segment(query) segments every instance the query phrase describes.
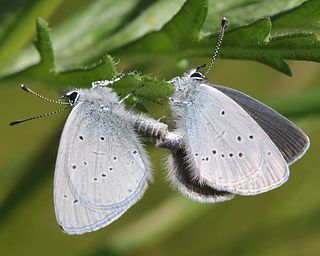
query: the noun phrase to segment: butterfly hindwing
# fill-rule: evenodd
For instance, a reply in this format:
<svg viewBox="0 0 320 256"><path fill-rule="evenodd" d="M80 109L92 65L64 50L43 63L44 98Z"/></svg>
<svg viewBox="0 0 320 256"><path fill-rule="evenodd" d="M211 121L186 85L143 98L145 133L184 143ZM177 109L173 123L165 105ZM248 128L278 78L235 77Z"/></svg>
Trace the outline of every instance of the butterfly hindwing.
<svg viewBox="0 0 320 256"><path fill-rule="evenodd" d="M221 202L232 199L234 195L230 193L216 190L212 188L205 184L200 184L197 180L193 180L190 175L185 159L185 152L182 150L175 150L169 157L167 163L168 174L168 178L171 182L173 187L178 190L184 195L195 201L206 203L212 203Z"/></svg>
<svg viewBox="0 0 320 256"><path fill-rule="evenodd" d="M59 188L55 186L54 193L55 209L57 221L60 226L65 233L70 234L82 234L88 232L94 231L103 227L114 221L120 217L128 208L117 208L106 210L101 210L89 207L81 202L78 198L72 191L70 187L70 180L66 172L61 172L60 175L55 175L55 184L59 184Z"/></svg>

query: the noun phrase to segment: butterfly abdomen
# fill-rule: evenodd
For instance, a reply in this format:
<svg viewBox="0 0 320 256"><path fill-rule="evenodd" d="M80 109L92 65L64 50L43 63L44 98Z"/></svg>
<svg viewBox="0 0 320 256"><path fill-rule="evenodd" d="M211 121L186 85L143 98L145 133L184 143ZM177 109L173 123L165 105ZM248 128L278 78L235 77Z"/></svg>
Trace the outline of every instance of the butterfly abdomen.
<svg viewBox="0 0 320 256"><path fill-rule="evenodd" d="M152 119L146 117L141 115L142 116L135 116L132 120L133 126L136 132L140 134L145 137L150 137L158 139L159 138L165 137L168 132L168 127L167 125Z"/></svg>

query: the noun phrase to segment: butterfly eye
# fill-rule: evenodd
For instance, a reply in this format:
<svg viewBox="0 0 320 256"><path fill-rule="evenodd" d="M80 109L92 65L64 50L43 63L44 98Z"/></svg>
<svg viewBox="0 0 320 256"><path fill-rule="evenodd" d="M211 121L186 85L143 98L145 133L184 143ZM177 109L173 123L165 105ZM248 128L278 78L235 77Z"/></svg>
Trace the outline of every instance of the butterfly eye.
<svg viewBox="0 0 320 256"><path fill-rule="evenodd" d="M190 78L203 79L205 78L204 75L199 72L195 72L191 74L190 77Z"/></svg>
<svg viewBox="0 0 320 256"><path fill-rule="evenodd" d="M79 97L79 93L74 91L75 92L71 92L65 95L65 96L72 107L78 99Z"/></svg>

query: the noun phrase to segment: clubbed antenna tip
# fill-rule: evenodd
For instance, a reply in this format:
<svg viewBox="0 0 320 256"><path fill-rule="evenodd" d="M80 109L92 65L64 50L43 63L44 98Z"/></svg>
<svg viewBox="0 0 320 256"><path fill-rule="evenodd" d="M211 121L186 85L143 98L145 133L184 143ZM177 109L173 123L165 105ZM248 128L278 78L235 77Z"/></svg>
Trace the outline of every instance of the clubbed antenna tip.
<svg viewBox="0 0 320 256"><path fill-rule="evenodd" d="M48 101L52 103L63 105L69 105L69 103L50 99L39 94L35 92L23 84L20 85L20 86L22 90L26 91L27 92L44 100Z"/></svg>
<svg viewBox="0 0 320 256"><path fill-rule="evenodd" d="M227 18L225 17L223 17L221 23L221 27L225 29L227 26L229 22Z"/></svg>

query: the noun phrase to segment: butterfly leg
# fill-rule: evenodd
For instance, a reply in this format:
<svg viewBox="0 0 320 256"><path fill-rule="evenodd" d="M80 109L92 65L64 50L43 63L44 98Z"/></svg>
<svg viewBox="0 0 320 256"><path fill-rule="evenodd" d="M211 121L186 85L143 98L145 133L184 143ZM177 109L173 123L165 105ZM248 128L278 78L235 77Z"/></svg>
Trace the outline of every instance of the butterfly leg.
<svg viewBox="0 0 320 256"><path fill-rule="evenodd" d="M174 103L178 105L189 105L190 103L191 102L184 101L180 101L175 99L171 97L169 97L169 100Z"/></svg>
<svg viewBox="0 0 320 256"><path fill-rule="evenodd" d="M130 93L120 100L117 104L121 104L135 93L133 92Z"/></svg>
<svg viewBox="0 0 320 256"><path fill-rule="evenodd" d="M144 85L145 84L140 84L142 85L137 86L134 90L119 101L118 104L121 104L130 97L134 95L137 89L139 89L143 87Z"/></svg>
<svg viewBox="0 0 320 256"><path fill-rule="evenodd" d="M96 81L92 82L92 88L100 87L104 87L109 86L115 83L116 82L120 81L122 79L130 76L132 74L130 73L123 73L121 74L115 78L111 80L104 80Z"/></svg>
<svg viewBox="0 0 320 256"><path fill-rule="evenodd" d="M139 106L140 103L140 106L143 102L144 101L140 99L136 101L135 101L133 105L129 108L129 112L130 112L134 111L137 106Z"/></svg>
<svg viewBox="0 0 320 256"><path fill-rule="evenodd" d="M168 117L167 115L164 115L157 119L158 122L162 122L160 121Z"/></svg>

